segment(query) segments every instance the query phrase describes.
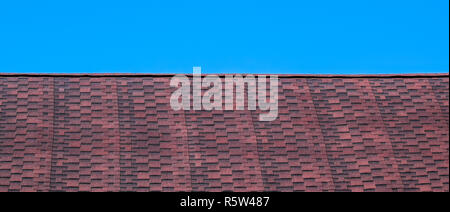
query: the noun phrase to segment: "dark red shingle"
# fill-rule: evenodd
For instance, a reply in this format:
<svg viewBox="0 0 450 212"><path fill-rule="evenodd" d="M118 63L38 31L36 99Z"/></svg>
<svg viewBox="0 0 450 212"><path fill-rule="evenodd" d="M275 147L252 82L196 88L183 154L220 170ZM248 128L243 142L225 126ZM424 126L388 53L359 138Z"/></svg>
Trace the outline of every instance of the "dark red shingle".
<svg viewBox="0 0 450 212"><path fill-rule="evenodd" d="M258 121L259 111L175 111L170 108L169 96L175 90L169 86L170 75L33 75L1 74L0 79L0 191L449 191L449 74L430 75L318 76L285 75L280 77L278 118L271 122Z"/></svg>

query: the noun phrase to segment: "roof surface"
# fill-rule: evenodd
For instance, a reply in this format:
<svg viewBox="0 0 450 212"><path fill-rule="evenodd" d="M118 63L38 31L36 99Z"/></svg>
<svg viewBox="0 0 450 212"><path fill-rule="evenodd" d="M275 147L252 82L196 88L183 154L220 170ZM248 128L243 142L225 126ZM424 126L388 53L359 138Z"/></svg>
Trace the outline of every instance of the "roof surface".
<svg viewBox="0 0 450 212"><path fill-rule="evenodd" d="M0 191L449 191L449 74L381 75L288 75L280 76L278 120L260 123L257 115L262 111L173 111L168 98L175 89L169 86L170 75L90 74L71 75L45 74L0 74Z"/></svg>

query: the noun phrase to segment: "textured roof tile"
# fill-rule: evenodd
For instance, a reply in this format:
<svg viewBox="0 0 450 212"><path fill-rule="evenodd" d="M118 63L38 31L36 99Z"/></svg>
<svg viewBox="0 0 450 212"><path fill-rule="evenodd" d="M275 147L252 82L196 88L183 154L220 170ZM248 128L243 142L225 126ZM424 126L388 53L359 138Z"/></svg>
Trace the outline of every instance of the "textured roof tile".
<svg viewBox="0 0 450 212"><path fill-rule="evenodd" d="M261 122L258 117L261 111L238 110L234 111L175 111L170 108L169 96L175 90L169 86L170 75L91 74L67 75L0 74L0 191L449 191L449 74L421 75L374 75L342 76L320 75L280 75L278 118L271 122Z"/></svg>

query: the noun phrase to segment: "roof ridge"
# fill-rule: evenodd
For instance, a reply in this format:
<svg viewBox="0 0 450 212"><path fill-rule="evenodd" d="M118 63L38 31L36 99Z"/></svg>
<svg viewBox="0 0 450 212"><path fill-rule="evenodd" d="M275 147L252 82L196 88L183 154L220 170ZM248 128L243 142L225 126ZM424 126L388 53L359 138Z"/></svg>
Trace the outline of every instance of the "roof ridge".
<svg viewBox="0 0 450 212"><path fill-rule="evenodd" d="M209 74L202 74L203 76L210 75L228 76L240 74L243 75L251 74L254 75L276 75L280 78L406 78L429 77L449 77L449 73L420 73L398 74L276 74L272 73L262 74L246 73L222 74L213 73ZM171 73L173 74L167 73L0 73L0 77L41 77L171 77L179 74ZM182 74L188 76L192 76L192 74Z"/></svg>

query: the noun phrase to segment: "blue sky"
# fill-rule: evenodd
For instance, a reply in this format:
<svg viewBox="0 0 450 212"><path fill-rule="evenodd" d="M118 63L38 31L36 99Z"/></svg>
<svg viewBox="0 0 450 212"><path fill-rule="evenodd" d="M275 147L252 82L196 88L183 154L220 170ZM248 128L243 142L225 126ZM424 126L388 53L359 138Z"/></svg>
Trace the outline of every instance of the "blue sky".
<svg viewBox="0 0 450 212"><path fill-rule="evenodd" d="M261 0L193 1L102 1L44 1L15 1L0 1L0 72L59 73L110 73L190 73L193 66L202 66L203 73L255 73L338 74L392 73L414 73L449 72L449 0L375 0L267 1Z"/></svg>

